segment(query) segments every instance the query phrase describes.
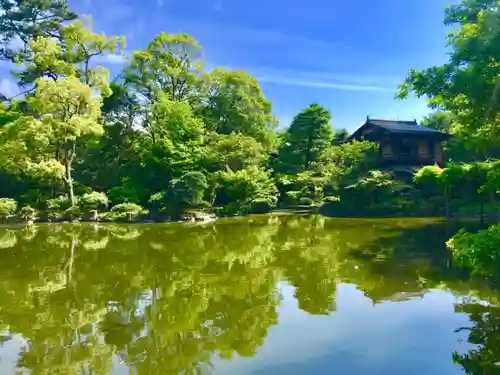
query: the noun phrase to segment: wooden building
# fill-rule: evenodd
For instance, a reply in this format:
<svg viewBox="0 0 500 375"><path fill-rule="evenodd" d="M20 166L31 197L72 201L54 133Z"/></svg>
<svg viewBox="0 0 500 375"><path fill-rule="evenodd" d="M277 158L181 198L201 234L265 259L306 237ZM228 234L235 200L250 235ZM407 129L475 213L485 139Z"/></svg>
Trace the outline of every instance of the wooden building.
<svg viewBox="0 0 500 375"><path fill-rule="evenodd" d="M348 141L355 140L366 140L378 143L381 156L381 167L388 167L397 166L406 167L419 166L437 164L440 166L444 166L442 142L449 138L449 135L427 127L421 126L416 121L400 121L380 120L367 118L367 121L350 136Z"/></svg>

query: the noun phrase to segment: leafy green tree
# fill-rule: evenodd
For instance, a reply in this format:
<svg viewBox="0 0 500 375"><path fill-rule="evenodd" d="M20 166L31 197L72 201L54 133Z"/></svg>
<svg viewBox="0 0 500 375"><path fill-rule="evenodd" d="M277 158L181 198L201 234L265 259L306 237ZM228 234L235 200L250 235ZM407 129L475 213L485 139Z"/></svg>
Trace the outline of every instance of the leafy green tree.
<svg viewBox="0 0 500 375"><path fill-rule="evenodd" d="M28 106L32 112L36 113L36 117L26 116L6 126L2 130L5 141L4 146L6 151L4 163L21 171L31 171L36 174L62 180L66 185L71 205L76 203L74 192L72 173L74 161L77 157L77 141L87 135L102 133L102 126L98 122L101 99L93 94L91 87L82 83L75 77L68 77L56 81L42 78L37 81L37 86L34 96L29 99Z"/></svg>
<svg viewBox="0 0 500 375"><path fill-rule="evenodd" d="M230 71L222 68L218 68L205 76L206 94L206 102L202 110L202 115L209 129L220 134L230 134L237 133L254 138L268 148L274 144L274 132L276 125L276 120L272 114L270 101L265 98L257 80L244 70Z"/></svg>
<svg viewBox="0 0 500 375"><path fill-rule="evenodd" d="M447 43L451 47L449 62L443 65L421 70L413 69L400 87L399 98L407 97L411 90L419 96L428 96L431 107L445 110L456 116L459 125L455 131L462 133L468 142L478 144L483 147L496 143L499 133L498 120L500 105L500 98L498 94L498 84L499 66L497 62L499 55L496 49L497 41L500 36L500 8L496 0L463 0L458 4L448 7L444 21L446 25L456 27L453 31L449 33Z"/></svg>
<svg viewBox="0 0 500 375"><path fill-rule="evenodd" d="M323 107L317 104L311 104L310 106L295 116L290 126L286 131L279 152L276 165L276 170L282 173L296 173L307 170L311 167L312 163L320 160L331 145L334 133L329 122L331 118L330 112Z"/></svg>
<svg viewBox="0 0 500 375"><path fill-rule="evenodd" d="M201 63L201 48L196 40L187 34L170 34L162 31L149 44L146 50L135 51L129 66L125 70L125 82L136 90L142 99L150 103L155 102L160 94L166 94L170 100L177 101L187 100L191 101L195 98L203 67Z"/></svg>
<svg viewBox="0 0 500 375"><path fill-rule="evenodd" d="M47 37L56 38L60 37L64 22L72 21L77 18L77 14L69 9L67 1L37 0L26 1L24 0L2 0L0 3L0 31L2 47L0 53L3 59L9 60L14 62L23 61L28 52L30 40L40 37ZM17 47L18 41L21 41L21 46Z"/></svg>
<svg viewBox="0 0 500 375"><path fill-rule="evenodd" d="M211 134L207 140L209 149L209 156L207 169L214 167L218 170L225 170L229 167L233 172L253 166L263 165L266 160L267 162L268 155L261 143L254 138L237 133L230 134Z"/></svg>
<svg viewBox="0 0 500 375"><path fill-rule="evenodd" d="M217 194L215 203L221 205L230 205L234 207L236 211L246 212L253 201L262 199L268 202L271 206L275 206L277 201L277 191L269 173L262 169L255 166L238 171L223 171L219 172L218 185L216 193Z"/></svg>
<svg viewBox="0 0 500 375"><path fill-rule="evenodd" d="M349 138L350 134L346 129L342 128L340 129L336 129L334 132L333 143L340 143L344 142Z"/></svg>
<svg viewBox="0 0 500 375"><path fill-rule="evenodd" d="M500 266L499 256L500 242L500 225L494 225L485 230L482 230L475 234L467 232L463 229L455 235L446 243L448 248L452 251L454 259L462 266L471 269L474 274L495 279L498 278L498 270Z"/></svg>
<svg viewBox="0 0 500 375"><path fill-rule="evenodd" d="M451 133L452 129L453 119L453 115L448 112L443 112L437 111L439 112L434 112L428 115L421 121L421 125L437 130L444 133Z"/></svg>

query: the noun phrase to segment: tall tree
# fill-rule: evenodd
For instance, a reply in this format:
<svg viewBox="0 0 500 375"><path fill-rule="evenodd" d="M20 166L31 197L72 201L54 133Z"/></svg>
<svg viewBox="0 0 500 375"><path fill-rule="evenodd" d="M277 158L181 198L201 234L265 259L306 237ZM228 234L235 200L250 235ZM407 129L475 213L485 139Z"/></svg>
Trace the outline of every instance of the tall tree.
<svg viewBox="0 0 500 375"><path fill-rule="evenodd" d="M194 99L195 89L199 81L203 67L201 63L201 48L196 40L187 34L170 34L163 31L151 41L146 50L142 50L134 52L131 63L125 70L125 82L134 88L144 101L151 102L155 100L160 93L165 93L174 101Z"/></svg>
<svg viewBox="0 0 500 375"><path fill-rule="evenodd" d="M91 87L81 82L73 76L55 80L41 78L37 80L35 93L28 101L28 109L34 116L25 116L14 122L7 125L2 129L3 147L5 151L3 158L3 164L24 172L29 171L49 177L55 180L61 179L66 186L71 205L75 204L74 186L72 174L73 168L73 163L77 157L77 141L86 135L102 133L102 126L98 122L100 115L101 98L94 95Z"/></svg>
<svg viewBox="0 0 500 375"><path fill-rule="evenodd" d="M464 134L469 141L479 142L482 146L487 146L497 142L500 132L500 50L499 46L500 36L500 4L495 0L464 0L457 4L446 8L445 24L456 28L449 33L447 43L450 47L450 59L446 64L421 70L414 69L409 74L405 81L400 87L399 98L406 98L411 90L419 96L427 96L431 107L448 111L455 115L460 126L457 130Z"/></svg>
<svg viewBox="0 0 500 375"><path fill-rule="evenodd" d="M277 163L277 168L280 172L287 173L295 173L308 170L313 162L319 161L331 145L334 133L330 124L331 114L327 109L318 104L312 104L296 115L286 132L279 153Z"/></svg>
<svg viewBox="0 0 500 375"><path fill-rule="evenodd" d="M17 62L24 59L29 52L29 41L41 37L60 38L60 34L64 23L77 19L77 14L70 10L66 0L0 0L0 38L2 46L0 50L0 57L4 59Z"/></svg>
<svg viewBox="0 0 500 375"><path fill-rule="evenodd" d="M271 102L265 98L257 80L246 72L241 70L229 71L223 68L217 68L205 77L207 93L207 102L202 111L203 117L209 129L221 134L240 133L254 138L268 147L272 146L275 138L276 119L272 115L272 109Z"/></svg>

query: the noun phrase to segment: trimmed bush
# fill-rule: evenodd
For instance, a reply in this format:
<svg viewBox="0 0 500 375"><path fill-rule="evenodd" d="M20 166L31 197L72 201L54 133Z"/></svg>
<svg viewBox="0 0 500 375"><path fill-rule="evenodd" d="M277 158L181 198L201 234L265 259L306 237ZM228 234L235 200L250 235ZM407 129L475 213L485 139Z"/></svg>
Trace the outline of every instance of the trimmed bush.
<svg viewBox="0 0 500 375"><path fill-rule="evenodd" d="M143 212L143 207L137 204L133 203L123 203L121 204L115 205L115 206L111 208L111 212L119 214L132 213L139 214L142 210Z"/></svg>
<svg viewBox="0 0 500 375"><path fill-rule="evenodd" d="M18 205L16 200L15 199L7 198L0 198L0 219L1 219L5 220L6 218L15 214L17 210Z"/></svg>
<svg viewBox="0 0 500 375"><path fill-rule="evenodd" d="M22 208L19 217L25 221L31 221L36 219L37 211L37 210L32 207L28 205Z"/></svg>
<svg viewBox="0 0 500 375"><path fill-rule="evenodd" d="M70 207L64 211L63 216L63 218L72 220L79 219L82 217L82 213L79 207L77 206L72 206L74 207Z"/></svg>
<svg viewBox="0 0 500 375"><path fill-rule="evenodd" d="M299 204L302 205L307 206L311 206L315 203L314 202L311 198L306 197L302 197L301 199L300 197Z"/></svg>
<svg viewBox="0 0 500 375"><path fill-rule="evenodd" d="M257 213L255 214L267 213L271 211L273 207L273 202L272 202L268 199L263 198L260 198L253 200L250 204L248 209L249 213Z"/></svg>
<svg viewBox="0 0 500 375"><path fill-rule="evenodd" d="M107 208L108 204L108 198L105 193L95 192L89 192L91 193L86 193L82 195L79 199L79 205L82 209L86 211L97 210L101 210Z"/></svg>
<svg viewBox="0 0 500 375"><path fill-rule="evenodd" d="M49 217L52 218L60 218L65 215L64 214L65 211L70 208L70 203L69 199L66 195L62 195L52 199L47 200L47 212Z"/></svg>

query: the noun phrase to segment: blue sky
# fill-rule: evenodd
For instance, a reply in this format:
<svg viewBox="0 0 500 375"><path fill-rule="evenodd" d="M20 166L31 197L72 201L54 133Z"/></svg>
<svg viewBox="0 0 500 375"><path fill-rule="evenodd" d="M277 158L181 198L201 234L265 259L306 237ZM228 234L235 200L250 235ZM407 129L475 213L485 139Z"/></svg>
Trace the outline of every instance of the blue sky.
<svg viewBox="0 0 500 375"><path fill-rule="evenodd" d="M403 80L410 68L426 67L446 61L445 44L445 28L442 23L445 7L452 0L204 0L70 0L70 4L79 12L93 16L95 31L127 36L127 49L143 48L158 32L186 32L197 38L203 47L207 66L222 66L245 69L260 79L265 95L272 100L274 114L279 118L281 126L287 126L295 114L314 101L330 108L333 128L345 127L351 130L362 124L366 117L393 119L419 119L428 112L425 100L412 99L401 101L394 99L396 85ZM120 59L110 59L106 62L115 70L119 69Z"/></svg>

